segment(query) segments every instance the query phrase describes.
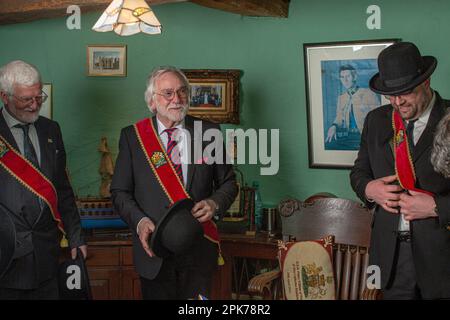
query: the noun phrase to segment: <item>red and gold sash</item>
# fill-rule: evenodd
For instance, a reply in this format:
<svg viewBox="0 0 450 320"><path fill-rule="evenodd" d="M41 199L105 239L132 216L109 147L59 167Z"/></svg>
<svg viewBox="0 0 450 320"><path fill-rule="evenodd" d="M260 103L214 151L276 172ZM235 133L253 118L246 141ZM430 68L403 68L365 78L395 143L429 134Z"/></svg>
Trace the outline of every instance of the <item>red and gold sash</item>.
<svg viewBox="0 0 450 320"><path fill-rule="evenodd" d="M21 153L16 150L0 135L0 165L21 184L26 188L44 201L49 207L54 220L56 221L61 232L65 235L64 227L61 218L61 216L58 210L58 199L56 189L50 180L46 177L24 157L23 157Z"/></svg>
<svg viewBox="0 0 450 320"><path fill-rule="evenodd" d="M136 123L134 126L140 145L152 170L160 185L164 191L172 205L176 202L190 197L185 189L183 184L175 170L169 157L166 153L165 149L162 145L152 121L148 118L147 118ZM217 226L213 221L210 220L202 223L205 237L219 246L219 254L220 252L220 241Z"/></svg>
<svg viewBox="0 0 450 320"><path fill-rule="evenodd" d="M403 120L400 115L397 111L393 110L392 117L392 122L394 133L393 145L394 145L395 168L396 172L399 182L403 189L416 191L424 193L433 196L433 194L429 192L415 187L416 176L415 173L410 147L407 141L407 137L406 130Z"/></svg>

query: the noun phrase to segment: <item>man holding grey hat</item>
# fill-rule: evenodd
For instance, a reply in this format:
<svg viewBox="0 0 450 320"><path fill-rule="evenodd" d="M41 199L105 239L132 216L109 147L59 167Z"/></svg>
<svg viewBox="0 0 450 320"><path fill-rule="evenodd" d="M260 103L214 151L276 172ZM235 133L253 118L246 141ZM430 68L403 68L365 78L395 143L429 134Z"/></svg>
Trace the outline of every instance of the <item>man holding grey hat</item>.
<svg viewBox="0 0 450 320"><path fill-rule="evenodd" d="M450 102L441 98L438 92L430 87L430 77L437 65L436 57L422 56L414 43L400 42L383 49L378 58L379 73L375 74L370 81L370 89L385 96L391 103L371 111L366 117L358 155L350 175L352 187L360 199L369 207L375 207L374 220L371 239L370 264L379 266L381 273L381 287L384 299L445 299L450 297L450 179L434 171L430 159L430 155L436 126L445 114Z"/></svg>

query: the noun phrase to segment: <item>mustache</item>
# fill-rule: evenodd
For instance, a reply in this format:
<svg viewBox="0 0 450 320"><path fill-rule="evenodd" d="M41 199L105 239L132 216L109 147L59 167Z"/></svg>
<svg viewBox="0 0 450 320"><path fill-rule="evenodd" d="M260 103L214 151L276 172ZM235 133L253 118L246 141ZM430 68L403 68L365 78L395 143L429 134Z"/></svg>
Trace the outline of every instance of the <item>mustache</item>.
<svg viewBox="0 0 450 320"><path fill-rule="evenodd" d="M177 108L187 109L188 107L188 105L186 104L174 104L176 105L171 105L167 107L168 110L173 109L179 109Z"/></svg>

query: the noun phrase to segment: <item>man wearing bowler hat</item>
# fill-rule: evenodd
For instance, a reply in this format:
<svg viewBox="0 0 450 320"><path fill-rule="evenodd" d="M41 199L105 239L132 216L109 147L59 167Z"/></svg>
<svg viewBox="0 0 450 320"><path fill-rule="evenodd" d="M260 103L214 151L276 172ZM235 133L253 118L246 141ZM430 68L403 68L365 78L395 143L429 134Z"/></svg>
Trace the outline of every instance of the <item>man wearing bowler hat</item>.
<svg viewBox="0 0 450 320"><path fill-rule="evenodd" d="M441 98L438 92L430 87L430 77L438 64L436 58L431 56L422 56L415 44L407 42L399 42L383 50L378 57L379 72L370 79L370 87L375 92L385 95L391 103L371 111L366 117L358 155L350 175L352 187L360 199L370 207L375 207L375 212L371 239L370 264L379 266L381 271L381 287L384 299L450 299L450 179L434 171L430 160L430 156L436 127L450 105L449 101Z"/></svg>
<svg viewBox="0 0 450 320"><path fill-rule="evenodd" d="M111 186L112 199L115 208L130 227L133 235L133 257L136 269L140 276L143 299L191 299L201 295L209 297L212 274L220 259L220 247L217 228L213 221L213 217L226 211L233 201L237 193L235 175L231 166L221 161L220 156L212 162L202 155L206 145L202 142L203 133L208 129L220 132L218 125L186 115L189 105L189 83L184 73L174 67L162 67L154 70L148 78L145 99L150 111L156 115L151 118L146 118L122 130L119 145L119 153ZM201 149L200 155L194 149Z"/></svg>

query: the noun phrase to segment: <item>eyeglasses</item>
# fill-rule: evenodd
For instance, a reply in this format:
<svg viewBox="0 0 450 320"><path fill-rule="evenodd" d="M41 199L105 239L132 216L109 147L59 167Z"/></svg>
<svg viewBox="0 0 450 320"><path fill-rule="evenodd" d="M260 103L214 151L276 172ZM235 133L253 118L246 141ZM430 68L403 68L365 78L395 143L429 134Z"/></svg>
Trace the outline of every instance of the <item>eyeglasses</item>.
<svg viewBox="0 0 450 320"><path fill-rule="evenodd" d="M405 92L400 93L402 94L390 95L384 95L385 98L389 100L391 99L395 99L397 97L401 98L410 94L415 90L413 89L407 91Z"/></svg>
<svg viewBox="0 0 450 320"><path fill-rule="evenodd" d="M155 92L155 94L162 96L168 101L170 101L174 99L175 98L175 94L177 94L179 98L184 99L188 96L188 93L189 91L187 87L181 87L181 88L175 91L171 89L162 90L161 92Z"/></svg>
<svg viewBox="0 0 450 320"><path fill-rule="evenodd" d="M36 101L37 104L41 104L45 102L47 100L48 96L45 92L41 91L41 95L40 95L33 97L18 97L14 95L9 95L12 96L22 103L27 106L29 106L33 104L33 101Z"/></svg>

